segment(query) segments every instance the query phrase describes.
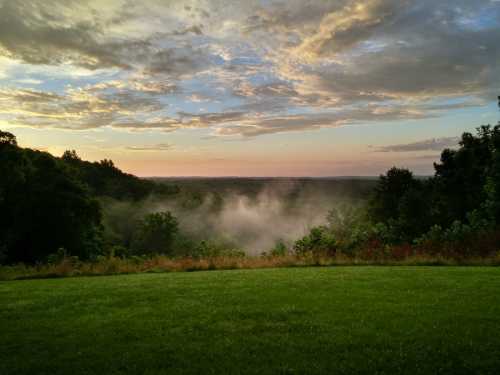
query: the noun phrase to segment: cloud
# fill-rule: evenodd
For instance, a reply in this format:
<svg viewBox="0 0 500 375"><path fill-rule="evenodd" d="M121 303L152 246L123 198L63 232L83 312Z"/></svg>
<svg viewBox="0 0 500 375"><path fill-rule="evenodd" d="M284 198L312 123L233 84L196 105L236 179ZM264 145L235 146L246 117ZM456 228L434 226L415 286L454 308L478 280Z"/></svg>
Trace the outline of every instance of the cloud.
<svg viewBox="0 0 500 375"><path fill-rule="evenodd" d="M165 105L155 93L149 85L134 81L109 81L79 89L69 89L63 94L50 93L31 89L8 90L0 90L0 117L12 124L36 127L49 127L80 130L107 126L120 129L143 130L153 129L170 132L182 129L213 129L213 136L239 136L245 138L286 132L309 131L340 126L381 121L393 121L405 119L420 119L439 115L443 105L390 105L373 104L345 109L298 114L265 113L261 103L256 102L256 107L250 111L250 105L242 106L222 112L210 112L198 114L181 111L172 116L165 113ZM258 88L250 95L266 95L276 89L267 87L263 90ZM162 92L172 90L169 85L157 87ZM268 101L272 107L278 103L271 98Z"/></svg>
<svg viewBox="0 0 500 375"><path fill-rule="evenodd" d="M237 119L231 124L224 126L220 126L216 128L215 134L223 136L231 136L254 137L269 134L274 134L288 132L318 130L322 128L332 128L347 125L378 121L392 121L404 119L419 119L430 115L410 107L399 107L363 106L365 107L349 109L333 112L292 115L243 117Z"/></svg>
<svg viewBox="0 0 500 375"><path fill-rule="evenodd" d="M174 31L173 35L185 35L191 33L195 34L196 35L201 35L203 34L202 29L202 25L194 25L181 30Z"/></svg>
<svg viewBox="0 0 500 375"><path fill-rule="evenodd" d="M365 1L351 1L339 9L325 15L322 19L316 31L312 35L305 38L297 47L293 49L293 54L300 59L315 59L319 57L330 56L335 56L336 54L354 46L362 41L369 39L379 28L393 21L400 11L410 3L406 0L367 0Z"/></svg>
<svg viewBox="0 0 500 375"><path fill-rule="evenodd" d="M63 94L59 94L29 89L0 89L0 119L5 119L9 124L37 127L49 127L79 130L95 128L111 125L121 119L131 119L141 115L156 113L165 107L156 96L146 95L139 91L116 91L108 92L107 87L100 89L90 87L86 89L69 89Z"/></svg>
<svg viewBox="0 0 500 375"><path fill-rule="evenodd" d="M127 70L142 69L152 74L162 73L176 76L193 72L206 67L209 61L201 49L193 49L189 43L178 43L173 47L163 47L163 41L170 37L202 34L201 25L181 26L177 29L135 33L128 31L126 27L118 30L117 35L113 35L114 28L127 20L131 22L140 16L124 9L131 5L124 1L113 1L109 12L101 12L99 4L92 6L92 2L62 1L51 0L42 2L28 0L24 1L4 0L0 2L0 55L34 65L57 65L68 64L92 70L111 68Z"/></svg>
<svg viewBox="0 0 500 375"><path fill-rule="evenodd" d="M126 90L138 92L145 94L155 95L164 94L168 94L176 92L178 90L178 86L167 80L157 80L133 78L132 79L122 80L113 80L101 82L87 87L86 89L92 91L100 91L110 89Z"/></svg>
<svg viewBox="0 0 500 375"><path fill-rule="evenodd" d="M173 48L163 49L151 55L146 64L146 72L151 75L161 74L165 74L173 76L180 76L195 73L207 69L212 65L208 55L201 49L196 49L189 45L182 48L177 47Z"/></svg>
<svg viewBox="0 0 500 375"><path fill-rule="evenodd" d="M275 65L280 79L292 83L295 94L290 102L295 105L324 108L336 108L376 101L390 104L396 101L400 102L462 97L491 98L500 83L500 68L497 63L500 58L500 50L497 41L500 36L500 8L488 0L471 3L466 1L418 2L382 0L364 1L331 1L328 8L321 2L314 2L307 10L293 2L288 9L263 11L249 22L260 21L260 28L254 26L254 30L269 30L287 37L280 47L271 49L267 56Z"/></svg>
<svg viewBox="0 0 500 375"><path fill-rule="evenodd" d="M79 129L105 127L172 131L189 128L211 128L214 135L234 135L248 138L275 133L312 130L335 126L436 117L455 109L481 105L495 98L500 84L500 7L493 0L421 0L352 0L312 1L290 0L285 3L256 1L230 2L223 0L189 2L146 0L140 5L124 0L97 1L53 0L0 0L0 61L18 61L16 74L11 69L0 70L3 88L0 92L0 120L17 125ZM56 73L68 69L88 72L87 76L63 80ZM34 66L48 70L47 75L24 74ZM208 113L196 114L203 108ZM47 87L56 87L52 93Z"/></svg>
<svg viewBox="0 0 500 375"><path fill-rule="evenodd" d="M163 143L159 144L143 146L131 146L125 147L126 150L133 151L168 151L173 149L175 147L171 144L168 144Z"/></svg>
<svg viewBox="0 0 500 375"><path fill-rule="evenodd" d="M0 7L0 53L8 57L20 60L30 64L56 64L69 63L91 69L115 67L122 68L131 68L123 54L146 49L150 43L146 41L135 40L121 41L100 41L104 33L103 27L97 19L72 21L68 17L64 17L65 12L78 8L77 2L61 2L49 1L44 3L33 1L18 1L4 0Z"/></svg>
<svg viewBox="0 0 500 375"><path fill-rule="evenodd" d="M289 108L299 105L306 105L304 98L301 98L298 92L294 89L293 85L289 82L278 81L255 85L245 80L238 79L233 81L233 87L230 88L233 95L244 100L244 103L232 108L233 110L244 111L251 113L262 113L266 114L282 112Z"/></svg>
<svg viewBox="0 0 500 375"><path fill-rule="evenodd" d="M186 98L192 102L198 103L210 101L211 99L211 98L205 95L197 93L193 93L193 94Z"/></svg>
<svg viewBox="0 0 500 375"><path fill-rule="evenodd" d="M242 120L245 116L245 112L236 112L214 113L195 114L184 112L177 112L180 117L180 121L187 127L207 127L211 125L217 125L223 123L238 121Z"/></svg>
<svg viewBox="0 0 500 375"><path fill-rule="evenodd" d="M383 146L375 148L375 152L407 152L430 151L441 151L446 148L450 148L457 147L461 137L443 137L441 138L433 138L411 143L405 144L400 144ZM425 156L433 158L436 156L432 155L433 156Z"/></svg>

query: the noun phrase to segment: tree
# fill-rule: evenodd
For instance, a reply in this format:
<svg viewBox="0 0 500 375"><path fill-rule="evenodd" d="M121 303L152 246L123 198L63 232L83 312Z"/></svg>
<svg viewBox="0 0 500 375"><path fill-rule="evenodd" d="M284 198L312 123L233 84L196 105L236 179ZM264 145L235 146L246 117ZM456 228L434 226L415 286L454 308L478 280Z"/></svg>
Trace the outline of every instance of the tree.
<svg viewBox="0 0 500 375"><path fill-rule="evenodd" d="M0 145L6 145L17 146L17 142L16 138L13 134L8 132L4 132L0 130Z"/></svg>
<svg viewBox="0 0 500 375"><path fill-rule="evenodd" d="M173 252L173 245L175 237L178 232L178 220L168 211L166 212L157 212L146 215L139 225L139 229L133 242L133 251L141 255L146 254L158 254L171 255Z"/></svg>
<svg viewBox="0 0 500 375"><path fill-rule="evenodd" d="M103 235L101 206L95 198L108 197L121 200L140 200L153 193L172 194L178 192L177 188L147 180L125 173L118 169L111 160L106 159L99 162L90 162L82 160L73 149L65 151L61 158L54 157L48 153L18 147L16 137L11 133L0 131L0 261L32 263L45 260L49 254L56 252L60 248L64 248L68 255L75 255L85 259L102 253Z"/></svg>
<svg viewBox="0 0 500 375"><path fill-rule="evenodd" d="M495 188L500 186L500 126L491 127L491 125L478 127L476 137L470 133L463 133L458 150L446 150L442 152L440 163L435 163L435 196L437 200L436 205L440 208L439 217L439 224L449 225L456 220L465 220L468 214L479 207L488 199L498 200L500 197L491 191L500 191Z"/></svg>
<svg viewBox="0 0 500 375"><path fill-rule="evenodd" d="M410 242L417 237L428 230L432 225L431 212L430 205L431 201L427 192L426 185L422 184L418 184L408 189L400 198L397 210L398 214L397 218L393 223L396 227L399 239L400 241Z"/></svg>
<svg viewBox="0 0 500 375"><path fill-rule="evenodd" d="M0 143L0 210L0 246L3 250L6 263L23 262L31 263L45 260L49 254L56 252L60 248L65 248L68 254L88 258L100 251L101 212L98 202L92 199L84 187L60 160L47 153L17 147L15 138L2 135L2 139L7 140Z"/></svg>
<svg viewBox="0 0 500 375"><path fill-rule="evenodd" d="M397 233L395 241L409 241L424 234L434 225L454 233L459 226L485 231L494 229L500 220L500 125L493 127L488 125L477 128L476 136L467 132L462 135L458 149L445 149L441 155L440 162L434 164L435 172L434 177L426 181L415 180L408 170L393 168L385 175L381 176L370 204L370 215L372 220L383 223L393 233Z"/></svg>
<svg viewBox="0 0 500 375"><path fill-rule="evenodd" d="M399 211L400 199L411 189L415 189L419 187L419 183L413 176L412 172L407 169L402 169L393 167L385 175L381 175L369 204L369 216L376 222L385 222L391 219L396 219L399 215Z"/></svg>
<svg viewBox="0 0 500 375"><path fill-rule="evenodd" d="M106 159L96 162L90 162L82 160L74 150L66 150L60 159L72 170L72 172L82 183L86 185L93 196L104 197L109 197L120 200L139 200L144 198L153 193L168 194L176 193L179 190L164 184L160 184L153 181L139 178L130 174L125 173L115 166L112 160Z"/></svg>
<svg viewBox="0 0 500 375"><path fill-rule="evenodd" d="M81 162L82 160L78 155L75 150L66 150L61 157L62 160L68 162Z"/></svg>

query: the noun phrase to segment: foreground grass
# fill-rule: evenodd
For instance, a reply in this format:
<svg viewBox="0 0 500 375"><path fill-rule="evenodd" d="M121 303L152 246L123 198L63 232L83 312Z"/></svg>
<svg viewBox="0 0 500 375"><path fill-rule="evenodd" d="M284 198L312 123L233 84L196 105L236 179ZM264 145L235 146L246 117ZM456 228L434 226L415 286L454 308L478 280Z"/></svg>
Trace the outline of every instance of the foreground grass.
<svg viewBox="0 0 500 375"><path fill-rule="evenodd" d="M178 273L144 274L82 278L12 281L0 282L0 374L220 374L231 373L264 374L399 373L498 374L500 369L500 269L489 267L334 267L330 268L294 268Z"/></svg>

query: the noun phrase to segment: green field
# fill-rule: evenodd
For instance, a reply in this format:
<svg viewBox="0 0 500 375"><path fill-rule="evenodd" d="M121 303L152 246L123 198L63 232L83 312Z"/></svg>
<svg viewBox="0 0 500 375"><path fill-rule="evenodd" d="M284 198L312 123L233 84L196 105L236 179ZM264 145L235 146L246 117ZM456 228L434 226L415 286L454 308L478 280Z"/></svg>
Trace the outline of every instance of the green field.
<svg viewBox="0 0 500 375"><path fill-rule="evenodd" d="M165 373L212 374L241 373L264 374L347 373L500 374L500 269L491 267L334 267L170 273L0 282L0 374L158 374Z"/></svg>

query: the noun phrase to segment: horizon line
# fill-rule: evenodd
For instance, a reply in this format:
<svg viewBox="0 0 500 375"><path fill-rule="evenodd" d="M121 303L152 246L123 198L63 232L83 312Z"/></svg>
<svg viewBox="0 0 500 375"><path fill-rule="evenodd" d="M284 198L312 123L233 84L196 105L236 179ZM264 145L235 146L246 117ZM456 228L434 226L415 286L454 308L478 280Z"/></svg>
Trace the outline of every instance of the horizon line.
<svg viewBox="0 0 500 375"><path fill-rule="evenodd" d="M230 178L253 179L315 179L336 179L359 178L357 179L379 178L381 174L376 175L352 175L312 176L248 176L228 175L206 176L194 175L184 176L180 175L176 176L139 176L137 177L149 179L156 178L179 179L197 178L201 179L220 178ZM418 174L414 174L415 177L432 177L432 174L424 174L420 175Z"/></svg>

